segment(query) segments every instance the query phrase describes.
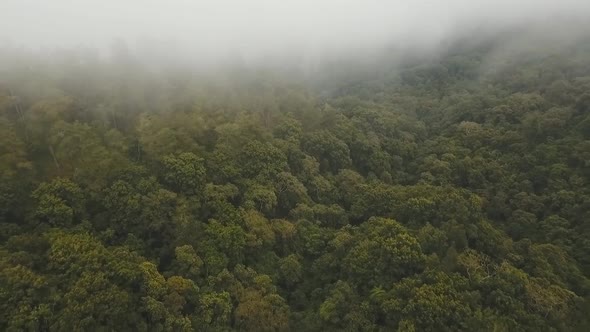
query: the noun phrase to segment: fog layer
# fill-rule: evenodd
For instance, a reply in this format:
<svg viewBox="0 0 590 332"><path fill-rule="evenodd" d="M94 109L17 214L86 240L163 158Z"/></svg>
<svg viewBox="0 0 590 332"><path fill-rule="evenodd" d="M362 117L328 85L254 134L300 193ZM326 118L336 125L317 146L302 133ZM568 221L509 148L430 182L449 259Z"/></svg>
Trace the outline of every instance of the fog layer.
<svg viewBox="0 0 590 332"><path fill-rule="evenodd" d="M354 1L348 0L289 0L285 1L253 0L249 1L223 0L210 1L164 0L1 0L0 5L0 44L18 45L36 49L67 48L83 46L107 51L114 40L123 41L128 47L165 58L197 58L202 61L234 56L253 59L271 56L308 56L334 54L361 53L391 46L434 46L450 36L470 31L479 26L502 27L537 23L550 24L556 20L581 21L590 17L590 1L578 0L482 0L418 1L396 0L387 1L373 0Z"/></svg>

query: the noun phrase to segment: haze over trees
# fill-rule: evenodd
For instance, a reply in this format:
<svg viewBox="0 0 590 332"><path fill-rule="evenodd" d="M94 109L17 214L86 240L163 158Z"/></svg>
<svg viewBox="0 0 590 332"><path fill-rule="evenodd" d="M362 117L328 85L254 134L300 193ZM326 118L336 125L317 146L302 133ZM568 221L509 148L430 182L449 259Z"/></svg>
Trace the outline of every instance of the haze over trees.
<svg viewBox="0 0 590 332"><path fill-rule="evenodd" d="M10 46L0 48L0 331L583 331L590 328L590 30L579 24L576 30L532 30L521 27L451 36L432 49L393 47L362 55L318 58L316 65L295 59L250 63L235 61L228 66L213 69L180 61L152 63L123 41L116 43L109 58L92 49L66 48L51 53Z"/></svg>

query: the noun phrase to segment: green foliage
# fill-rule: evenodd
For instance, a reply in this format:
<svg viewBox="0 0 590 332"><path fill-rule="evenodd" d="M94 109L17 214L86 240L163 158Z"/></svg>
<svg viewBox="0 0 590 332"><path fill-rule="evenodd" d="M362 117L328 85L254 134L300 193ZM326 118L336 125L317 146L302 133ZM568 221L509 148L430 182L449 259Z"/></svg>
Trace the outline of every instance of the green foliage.
<svg viewBox="0 0 590 332"><path fill-rule="evenodd" d="M6 68L7 81L0 86L0 330L7 331L470 331L587 331L590 301L590 52L579 43L552 55L543 53L504 57L494 41L477 46L454 45L437 56L382 66L370 79L342 80L320 70L317 83L302 86L296 77L244 71L203 79L188 73L149 73L138 65L123 71L118 63L95 60L102 73L84 76L52 58L35 60L36 66ZM94 70L85 61L74 61L81 72Z"/></svg>
<svg viewBox="0 0 590 332"><path fill-rule="evenodd" d="M32 193L32 197L37 201L37 208L34 215L42 222L46 222L53 226L64 227L71 226L74 221L79 221L85 212L83 192L79 186L69 180L61 178L57 178L49 183L43 183Z"/></svg>
<svg viewBox="0 0 590 332"><path fill-rule="evenodd" d="M204 189L206 172L203 160L192 153L183 153L176 156L175 155L171 155L164 157L162 162L164 168L163 173L164 181L177 191L191 195L201 193Z"/></svg>

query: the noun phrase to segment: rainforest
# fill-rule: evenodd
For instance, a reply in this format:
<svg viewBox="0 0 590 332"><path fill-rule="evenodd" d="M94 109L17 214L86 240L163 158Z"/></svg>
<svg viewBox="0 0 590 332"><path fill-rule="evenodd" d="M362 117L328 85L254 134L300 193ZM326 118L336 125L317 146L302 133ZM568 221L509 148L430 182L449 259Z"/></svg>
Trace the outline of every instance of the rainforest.
<svg viewBox="0 0 590 332"><path fill-rule="evenodd" d="M107 59L84 49L64 49L43 55L12 46L0 50L0 331L589 331L590 323L590 38L525 45L511 30L476 39L456 37L426 54L420 50L385 50L362 64L342 57L296 71L289 64L250 66L239 61L221 70L194 69L181 64L147 65L121 42Z"/></svg>

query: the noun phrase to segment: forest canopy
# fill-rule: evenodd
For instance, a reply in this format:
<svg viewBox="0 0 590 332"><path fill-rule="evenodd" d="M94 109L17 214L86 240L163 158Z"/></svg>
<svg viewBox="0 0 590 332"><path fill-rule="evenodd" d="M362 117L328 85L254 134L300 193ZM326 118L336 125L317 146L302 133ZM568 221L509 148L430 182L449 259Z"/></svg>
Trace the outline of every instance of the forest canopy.
<svg viewBox="0 0 590 332"><path fill-rule="evenodd" d="M384 55L377 65L356 73L336 62L309 76L236 66L216 75L176 67L150 68L124 51L106 61L90 53L67 51L47 57L15 49L2 49L0 88L0 330L11 331L343 331L588 331L590 320L590 40L574 43L553 51L534 49L506 55L501 35L477 44L457 41L433 56L390 60Z"/></svg>

